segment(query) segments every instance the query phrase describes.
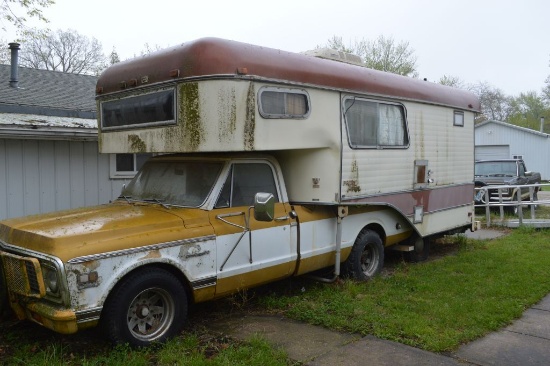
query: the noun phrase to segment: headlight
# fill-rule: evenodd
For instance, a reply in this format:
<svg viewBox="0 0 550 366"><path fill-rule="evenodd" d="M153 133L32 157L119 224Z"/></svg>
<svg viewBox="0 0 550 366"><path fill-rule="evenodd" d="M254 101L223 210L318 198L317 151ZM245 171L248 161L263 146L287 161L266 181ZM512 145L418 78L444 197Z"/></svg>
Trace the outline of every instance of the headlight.
<svg viewBox="0 0 550 366"><path fill-rule="evenodd" d="M58 285L58 277L55 268L46 265L42 265L42 272L45 285L46 285L49 292L53 293L57 293L59 288Z"/></svg>

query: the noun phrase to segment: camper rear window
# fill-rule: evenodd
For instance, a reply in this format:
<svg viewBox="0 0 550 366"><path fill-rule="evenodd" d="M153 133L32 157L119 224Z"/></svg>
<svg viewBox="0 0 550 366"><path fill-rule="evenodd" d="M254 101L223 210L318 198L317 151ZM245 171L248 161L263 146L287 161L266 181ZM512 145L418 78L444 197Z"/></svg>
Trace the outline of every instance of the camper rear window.
<svg viewBox="0 0 550 366"><path fill-rule="evenodd" d="M309 97L306 91L298 89L284 89L278 88L266 87L259 90L259 110L262 117L267 118L305 118L309 115L310 109L310 104Z"/></svg>
<svg viewBox="0 0 550 366"><path fill-rule="evenodd" d="M103 130L123 128L142 127L153 125L162 125L175 123L175 91L171 89L109 101L101 102L101 124Z"/></svg>
<svg viewBox="0 0 550 366"><path fill-rule="evenodd" d="M353 148L407 147L409 143L408 130L407 130L404 107L398 104L388 104L376 101L366 100L355 98L347 98L344 102L344 113L350 146Z"/></svg>

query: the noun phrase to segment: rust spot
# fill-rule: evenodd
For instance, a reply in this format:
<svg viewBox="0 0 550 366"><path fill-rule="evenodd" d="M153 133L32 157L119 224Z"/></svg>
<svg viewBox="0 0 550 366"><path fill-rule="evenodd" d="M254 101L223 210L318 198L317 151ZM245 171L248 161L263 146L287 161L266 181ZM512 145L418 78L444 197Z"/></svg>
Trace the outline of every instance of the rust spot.
<svg viewBox="0 0 550 366"><path fill-rule="evenodd" d="M352 179L344 181L343 183L347 188L347 193L352 192L360 192L361 188L358 182L359 182L359 168L357 162L358 161L354 158L352 162L351 169L351 173Z"/></svg>
<svg viewBox="0 0 550 366"><path fill-rule="evenodd" d="M343 182L344 185L347 186L347 192L360 192L361 190L361 189L356 180L348 180Z"/></svg>

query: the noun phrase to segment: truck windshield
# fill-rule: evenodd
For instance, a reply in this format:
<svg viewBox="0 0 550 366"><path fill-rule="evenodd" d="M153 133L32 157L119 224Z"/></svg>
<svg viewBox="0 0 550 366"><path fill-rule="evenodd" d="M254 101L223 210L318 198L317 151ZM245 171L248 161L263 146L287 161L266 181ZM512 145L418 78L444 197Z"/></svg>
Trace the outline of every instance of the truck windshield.
<svg viewBox="0 0 550 366"><path fill-rule="evenodd" d="M120 197L130 201L138 201L155 202L164 205L171 205L193 207L198 207L205 201L213 186L223 166L223 163L217 162L200 162L150 161L144 165L134 178L122 192Z"/></svg>
<svg viewBox="0 0 550 366"><path fill-rule="evenodd" d="M475 176L517 176L517 165L515 161L507 162L503 161L497 162L493 161L489 162L475 162Z"/></svg>

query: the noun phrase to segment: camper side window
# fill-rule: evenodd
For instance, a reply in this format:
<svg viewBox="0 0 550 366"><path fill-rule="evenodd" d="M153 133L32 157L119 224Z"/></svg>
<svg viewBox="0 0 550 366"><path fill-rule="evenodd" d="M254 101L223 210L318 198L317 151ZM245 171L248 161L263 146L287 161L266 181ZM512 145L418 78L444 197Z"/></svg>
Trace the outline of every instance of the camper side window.
<svg viewBox="0 0 550 366"><path fill-rule="evenodd" d="M404 109L403 105L393 104L388 104L375 101L366 100L355 98L347 98L344 102L344 114L348 135L349 143L352 148L407 147L409 139L406 124Z"/></svg>
<svg viewBox="0 0 550 366"><path fill-rule="evenodd" d="M308 94L305 90L297 89L287 89L268 87L260 88L259 95L259 111L262 117L267 118L305 118L309 115L310 109L310 102Z"/></svg>

